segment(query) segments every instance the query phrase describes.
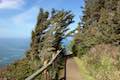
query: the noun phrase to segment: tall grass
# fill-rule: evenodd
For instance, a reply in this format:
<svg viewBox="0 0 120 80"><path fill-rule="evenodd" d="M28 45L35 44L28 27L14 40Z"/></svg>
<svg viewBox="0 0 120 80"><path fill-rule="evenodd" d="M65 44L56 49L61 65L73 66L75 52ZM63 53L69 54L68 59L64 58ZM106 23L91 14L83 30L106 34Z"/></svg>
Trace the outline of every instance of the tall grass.
<svg viewBox="0 0 120 80"><path fill-rule="evenodd" d="M87 70L89 71L90 75L94 77L95 79L96 80L120 80L120 51L119 47L114 46L109 44L100 44L102 45L97 45L92 48L87 52L89 53L83 56L85 57L82 57L82 59L84 62Z"/></svg>

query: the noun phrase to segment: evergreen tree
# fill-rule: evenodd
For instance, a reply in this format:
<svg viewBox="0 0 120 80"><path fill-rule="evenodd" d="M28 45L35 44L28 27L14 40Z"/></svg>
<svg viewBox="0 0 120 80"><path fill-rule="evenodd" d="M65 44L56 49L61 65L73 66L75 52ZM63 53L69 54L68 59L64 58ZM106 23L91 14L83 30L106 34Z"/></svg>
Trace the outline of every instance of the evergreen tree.
<svg viewBox="0 0 120 80"><path fill-rule="evenodd" d="M120 1L118 0L106 0L108 1L104 0L85 0L86 3L85 8L83 19L84 27L88 29L86 31L92 32L90 33L95 35L95 37L96 37L102 40L101 41L102 43L103 41L106 43L111 43L119 45L120 41L120 32L119 34L120 28L120 20L119 5ZM96 32L93 32L94 31Z"/></svg>
<svg viewBox="0 0 120 80"><path fill-rule="evenodd" d="M39 68L40 64L42 64L45 62L43 61L48 61L52 58L50 57L58 51L56 50L60 50L62 48L61 46L61 42L63 39L68 29L68 25L72 23L74 21L72 20L74 16L73 15L72 13L71 15L71 11L60 10L56 10L54 9L50 12L52 13L42 10L44 9L40 9L40 11L37 22L35 29L35 30L32 31L32 36L31 49L32 50L28 51L27 57L31 58L30 59L30 61L33 65L33 66L37 68L38 66ZM49 15L50 14L52 15ZM31 61L32 59L32 62Z"/></svg>
<svg viewBox="0 0 120 80"><path fill-rule="evenodd" d="M54 28L54 34L55 40L54 38L53 46L54 46L56 50L61 49L61 42L64 38L65 36L66 38L66 34L65 33L69 30L68 25L69 25L74 22L73 19L74 15L73 17L73 14L71 14L71 11L60 10L62 11L53 10L52 13L53 16L52 17L51 25L52 24Z"/></svg>
<svg viewBox="0 0 120 80"><path fill-rule="evenodd" d="M43 39L43 37L45 33L45 31L48 27L49 23L48 19L49 15L50 14L46 11L45 11L41 8L38 16L37 23L35 28L32 32L31 43L31 47L27 54L27 56L30 60L30 61L33 65L38 66L36 65L40 64L40 55L39 54L43 46L44 37ZM38 64L37 63L38 61Z"/></svg>
<svg viewBox="0 0 120 80"><path fill-rule="evenodd" d="M80 55L84 53L86 53L87 49L88 49L94 46L94 45L103 43L117 45L117 46L120 45L120 12L119 14L120 10L120 0L85 0L85 4L83 13L84 13L82 20L81 25L77 27L80 29L76 35L74 41L74 47L78 47L73 50L73 52L74 50L76 54ZM78 41L76 44L76 40L77 41L79 40L80 43L78 45Z"/></svg>

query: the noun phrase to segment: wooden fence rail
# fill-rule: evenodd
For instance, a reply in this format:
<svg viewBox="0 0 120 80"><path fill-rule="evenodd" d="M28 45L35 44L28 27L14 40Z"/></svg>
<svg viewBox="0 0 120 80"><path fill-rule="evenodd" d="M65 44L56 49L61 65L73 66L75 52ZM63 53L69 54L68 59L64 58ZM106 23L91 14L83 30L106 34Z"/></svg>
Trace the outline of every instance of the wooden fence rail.
<svg viewBox="0 0 120 80"><path fill-rule="evenodd" d="M25 79L26 80L32 80L40 74L45 70L51 65L52 65L52 64L57 58L60 54L62 50L58 51L57 50L57 54L50 60L50 62L41 68L39 69L30 76Z"/></svg>

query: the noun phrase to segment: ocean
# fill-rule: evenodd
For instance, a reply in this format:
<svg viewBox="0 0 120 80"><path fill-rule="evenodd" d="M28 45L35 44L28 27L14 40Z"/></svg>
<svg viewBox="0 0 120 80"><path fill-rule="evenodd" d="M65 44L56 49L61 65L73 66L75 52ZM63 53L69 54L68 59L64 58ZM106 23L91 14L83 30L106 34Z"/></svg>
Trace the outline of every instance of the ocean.
<svg viewBox="0 0 120 80"><path fill-rule="evenodd" d="M0 38L0 67L3 67L10 64L15 62L16 61L21 59L24 58L25 54L25 52L29 49L30 39L15 38Z"/></svg>
<svg viewBox="0 0 120 80"><path fill-rule="evenodd" d="M15 38L0 38L0 68L15 62L16 61L21 59L25 57L25 52L29 49L30 43L30 39ZM73 38L69 37L65 39L62 41L63 46L65 46L66 47L72 39Z"/></svg>

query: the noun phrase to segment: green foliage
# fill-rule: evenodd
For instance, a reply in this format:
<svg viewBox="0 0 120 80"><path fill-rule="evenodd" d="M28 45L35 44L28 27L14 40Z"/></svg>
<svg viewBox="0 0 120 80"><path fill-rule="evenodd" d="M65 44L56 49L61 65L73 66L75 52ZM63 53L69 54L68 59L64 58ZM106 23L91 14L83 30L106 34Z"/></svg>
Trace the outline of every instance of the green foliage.
<svg viewBox="0 0 120 80"><path fill-rule="evenodd" d="M78 66L80 74L82 77L82 79L87 80L97 80L93 78L94 77L90 75L90 73L86 68L86 66L85 61L77 57L74 57L74 60Z"/></svg>
<svg viewBox="0 0 120 80"><path fill-rule="evenodd" d="M92 76L96 79L94 80L116 80L120 79L120 64L119 66L120 60L120 53L119 49L120 43L120 6L120 0L84 0L85 2L85 4L83 14L84 12L83 17L81 22L78 26L76 30L77 30L77 33L76 33L73 41L74 43L72 47L73 50L72 50L75 55L81 58L81 59L85 65L87 70L90 74Z"/></svg>
<svg viewBox="0 0 120 80"><path fill-rule="evenodd" d="M8 67L4 69L2 70L4 71L0 72L0 76L1 78L4 77L10 80L15 79L19 80L23 80L32 73L33 73L34 70L33 70L29 64L29 60L25 59L24 59L20 61L18 61L15 63L8 66Z"/></svg>
<svg viewBox="0 0 120 80"><path fill-rule="evenodd" d="M89 72L90 74L91 72L91 76L92 76L97 80L118 80L120 77L119 75L120 71L119 67L120 65L119 66L120 60L120 54L119 49L120 51L119 47L113 46L109 44L110 45L101 44L103 45L97 45L93 48L89 49L91 50L87 52L88 54L83 56L81 60L85 63L86 68Z"/></svg>
<svg viewBox="0 0 120 80"><path fill-rule="evenodd" d="M57 50L61 49L61 42L64 36L66 36L65 34L68 30L68 25L72 23L74 21L72 20L74 16L73 15L71 12L71 11L60 10L56 10L54 9L50 12L45 11L42 9L40 9L40 13L39 14L37 23L34 31L32 31L32 37L31 48L29 52L30 52L30 54L26 56L29 57L29 56L32 58L30 59L35 61L37 58L37 60L41 59L39 60L43 61L47 59L48 61L54 52L55 53ZM52 15L49 15L50 14Z"/></svg>
<svg viewBox="0 0 120 80"><path fill-rule="evenodd" d="M72 51L72 48L74 44L74 41L71 41L66 48L67 50Z"/></svg>
<svg viewBox="0 0 120 80"><path fill-rule="evenodd" d="M60 50L62 48L61 45L61 41L62 41L64 36L66 36L65 34L69 29L68 30L68 25L69 25L74 21L72 20L74 16L73 15L71 12L72 11L58 10L53 9L51 12L45 11L43 10L45 9L40 9L40 12L38 17L37 22L35 29L35 30L32 31L32 38L31 47L29 51L28 50L26 57L30 60L30 64L34 70L35 70L40 67L44 65L44 62L47 62L51 60L53 55L56 54L57 50ZM54 71L53 71L51 66L50 72L54 72L55 73L49 75L54 75L56 77L59 71L58 70L59 66L60 66L58 62L54 65L56 65L56 67L54 67ZM62 59L60 58L61 59L57 61L59 61Z"/></svg>
<svg viewBox="0 0 120 80"><path fill-rule="evenodd" d="M38 70L36 69L40 68L50 61L57 52L59 50L62 48L61 42L66 35L65 33L69 30L68 25L70 25L73 21L73 17L74 17L71 11L59 10L55 10L54 8L51 12L45 11L45 10L41 8L37 19L37 23L34 30L32 31L31 36L31 42L30 49L26 52L26 56L25 60L21 60L19 63L19 61L14 64L13 64L9 67L7 67L11 69L7 71L3 71L2 75L5 75L3 76L12 79L10 78L15 78L19 80L22 80L29 76L34 72L32 71ZM61 57L59 56L55 63L48 69L49 73L49 75L53 75L50 77L54 76L54 79L57 80L59 71L59 69L62 65L62 67L64 66L60 63L64 61L63 56ZM36 80L39 79L44 80L44 77L41 73L36 79ZM53 72L55 73L52 73Z"/></svg>
<svg viewBox="0 0 120 80"><path fill-rule="evenodd" d="M72 21L74 20L72 20L74 16L73 15L71 12L72 11L66 11L64 10L58 11L56 9L52 15L54 15L52 18L51 22L54 27L56 27L54 29L55 35L54 33L55 39L53 43L53 45L56 49L60 49L61 47L60 46L62 45L60 45L63 38L67 35L64 34L69 30L68 25L69 25L74 22Z"/></svg>
<svg viewBox="0 0 120 80"><path fill-rule="evenodd" d="M91 32L90 30L92 30L93 27L93 30L95 26L96 29L96 33L94 32L94 36L97 37L99 37L100 35L101 39L100 38L101 42L110 43L117 45L119 45L120 37L120 35L119 37L120 33L118 33L120 28L119 24L120 25L119 21L120 23L120 17L117 16L120 16L119 12L118 14L119 8L118 10L120 1L118 0L107 0L109 1L103 0L86 0L86 2L84 14L83 18L84 28L85 33L87 29L88 30ZM100 34L98 35L96 35L97 32L98 33ZM89 30L90 27L91 29ZM90 34L89 32L88 34Z"/></svg>
<svg viewBox="0 0 120 80"><path fill-rule="evenodd" d="M119 6L120 2L119 0L106 0L108 1L104 0L85 0L85 4L83 17L81 23L79 24L77 29L78 33L77 32L74 39L74 43L75 41L73 48L74 46L73 52L79 56L80 56L86 53L86 50L88 50L95 45L103 43L110 44L108 43L118 46L120 45L120 15L119 11L120 12Z"/></svg>

